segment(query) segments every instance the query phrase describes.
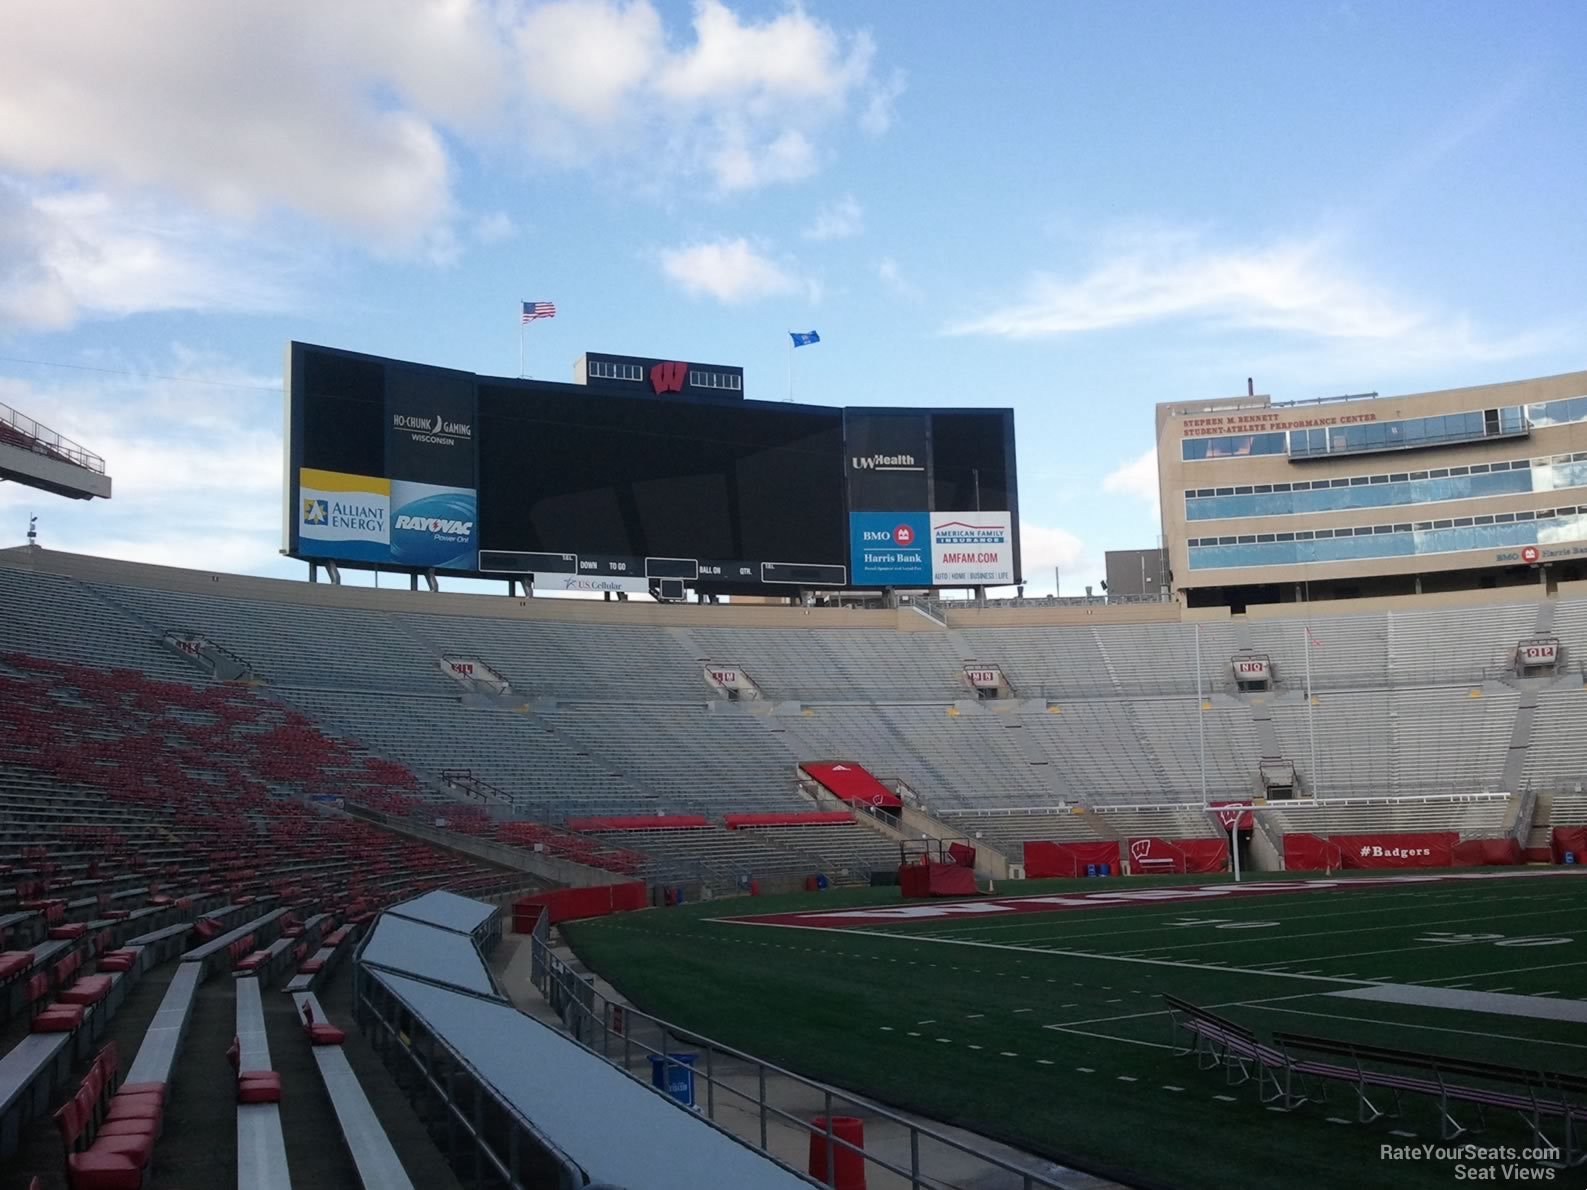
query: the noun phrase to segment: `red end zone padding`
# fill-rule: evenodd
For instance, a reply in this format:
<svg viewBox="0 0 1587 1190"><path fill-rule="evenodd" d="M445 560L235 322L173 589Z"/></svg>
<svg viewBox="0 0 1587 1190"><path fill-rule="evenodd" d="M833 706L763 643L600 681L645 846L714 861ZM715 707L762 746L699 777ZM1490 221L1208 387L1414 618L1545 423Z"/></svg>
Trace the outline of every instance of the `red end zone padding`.
<svg viewBox="0 0 1587 1190"><path fill-rule="evenodd" d="M632 816L605 816L573 818L566 821L567 829L575 831L635 830L666 828L703 828L709 826L707 818L701 815L636 815Z"/></svg>
<svg viewBox="0 0 1587 1190"><path fill-rule="evenodd" d="M1077 842L1028 841L1023 844L1023 858L1027 878L1066 877L1084 876L1087 865L1109 864L1115 874L1120 872L1120 846L1118 842L1089 841Z"/></svg>
<svg viewBox="0 0 1587 1190"><path fill-rule="evenodd" d="M1326 838L1308 833L1287 834L1283 838L1284 869L1291 871L1313 871L1334 870L1341 866L1338 848L1333 846Z"/></svg>
<svg viewBox="0 0 1587 1190"><path fill-rule="evenodd" d="M1328 841L1339 850L1340 867L1347 868L1445 867L1454 865L1453 851L1459 837L1457 832L1408 833L1360 835L1332 835Z"/></svg>
<svg viewBox="0 0 1587 1190"><path fill-rule="evenodd" d="M1554 863L1564 863L1565 852L1573 853L1578 864L1587 863L1587 826L1554 826L1552 833L1551 851Z"/></svg>
<svg viewBox="0 0 1587 1190"><path fill-rule="evenodd" d="M1453 861L1455 866L1507 866L1523 863L1522 849L1518 841L1512 838L1465 840L1456 844L1453 850Z"/></svg>
<svg viewBox="0 0 1587 1190"><path fill-rule="evenodd" d="M805 762L800 767L832 794L843 801L856 802L887 808L899 808L902 804L900 798L880 782L862 766L850 761Z"/></svg>
<svg viewBox="0 0 1587 1190"><path fill-rule="evenodd" d="M1158 837L1145 837L1128 840L1133 872L1139 874L1157 872L1180 873L1204 873L1223 871L1228 865L1228 844L1226 839L1166 839Z"/></svg>
<svg viewBox="0 0 1587 1190"><path fill-rule="evenodd" d="M642 880L617 884L561 889L520 898L513 904L515 932L528 932L517 928L521 918L532 929L536 907L544 907L553 924L564 920L599 916L646 907L646 886Z"/></svg>
<svg viewBox="0 0 1587 1190"><path fill-rule="evenodd" d="M904 898L923 898L929 896L971 896L979 893L972 870L957 864L929 862L922 864L905 864L898 869L899 885Z"/></svg>
<svg viewBox="0 0 1587 1190"><path fill-rule="evenodd" d="M744 827L790 825L845 823L853 820L853 813L846 811L830 811L826 812L796 812L740 813L727 814L723 816L723 824L728 829L738 829Z"/></svg>

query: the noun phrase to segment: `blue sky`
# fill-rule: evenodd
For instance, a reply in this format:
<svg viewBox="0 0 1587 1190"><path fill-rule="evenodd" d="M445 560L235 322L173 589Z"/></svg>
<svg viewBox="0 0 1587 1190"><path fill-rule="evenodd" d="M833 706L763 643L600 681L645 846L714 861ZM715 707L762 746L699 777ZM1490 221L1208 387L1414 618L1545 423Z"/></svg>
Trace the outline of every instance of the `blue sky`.
<svg viewBox="0 0 1587 1190"><path fill-rule="evenodd" d="M1279 399L1457 386L1586 368L1587 8L1574 4L804 4L474 0L217 5L201 0L63 5L35 0L12 11L0 58L0 399L105 455L116 497L88 506L0 486L0 542L19 542L31 511L51 547L268 574L303 574L278 557L282 346L289 337L501 375L517 371L518 300L555 300L559 316L528 329L529 373L564 380L584 349L744 364L750 397L787 395L787 330L818 328L824 342L797 354L796 396L829 404L1011 405L1016 408L1026 569L1035 592L1097 581L1104 550L1156 542L1153 403L1243 393L1246 376Z"/></svg>

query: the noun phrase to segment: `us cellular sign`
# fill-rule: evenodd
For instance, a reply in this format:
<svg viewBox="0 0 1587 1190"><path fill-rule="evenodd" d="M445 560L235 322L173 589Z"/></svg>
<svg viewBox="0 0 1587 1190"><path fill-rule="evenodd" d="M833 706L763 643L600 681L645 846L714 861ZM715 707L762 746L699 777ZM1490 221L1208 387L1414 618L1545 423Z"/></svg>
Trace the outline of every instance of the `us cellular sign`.
<svg viewBox="0 0 1587 1190"><path fill-rule="evenodd" d="M969 586L1007 584L1014 581L1012 518L1008 511L940 512L932 514L930 520L931 578L933 586Z"/></svg>

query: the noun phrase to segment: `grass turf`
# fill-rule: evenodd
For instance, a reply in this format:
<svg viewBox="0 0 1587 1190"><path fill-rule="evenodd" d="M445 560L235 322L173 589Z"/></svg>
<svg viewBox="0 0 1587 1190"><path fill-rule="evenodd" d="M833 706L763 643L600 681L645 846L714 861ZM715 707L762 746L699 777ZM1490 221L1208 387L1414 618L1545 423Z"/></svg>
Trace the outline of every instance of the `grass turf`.
<svg viewBox="0 0 1587 1190"><path fill-rule="evenodd" d="M1432 1102L1408 1096L1403 1116L1357 1126L1353 1092L1335 1084L1328 1102L1278 1114L1259 1104L1253 1083L1235 1088L1173 1051L1159 993L1171 992L1267 1034L1276 1029L1587 1074L1587 1028L1528 1017L1342 999L1328 994L1374 981L1580 1000L1587 997L1587 880L1573 875L1410 884L1354 878L1355 887L1028 914L872 924L853 930L791 929L729 922L728 916L899 904L897 890L861 890L711 903L568 924L564 929L579 956L645 1011L816 1078L1127 1181L1177 1187L1455 1185L1454 1161L1381 1161L1379 1145L1439 1142ZM1493 1112L1479 1144L1525 1146L1530 1135L1519 1123ZM1055 891L1098 892L1098 881L1041 881L1012 886L1020 896ZM1186 883L1180 877L1109 882L1109 891Z"/></svg>

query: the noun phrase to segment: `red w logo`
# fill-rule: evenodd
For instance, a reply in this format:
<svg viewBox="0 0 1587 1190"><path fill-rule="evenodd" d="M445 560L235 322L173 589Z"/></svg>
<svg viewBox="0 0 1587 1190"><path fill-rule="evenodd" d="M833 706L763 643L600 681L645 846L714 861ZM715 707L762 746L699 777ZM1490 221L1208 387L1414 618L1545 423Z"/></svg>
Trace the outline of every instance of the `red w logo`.
<svg viewBox="0 0 1587 1190"><path fill-rule="evenodd" d="M667 362L653 365L650 371L650 378L653 389L658 395L667 391L681 392L687 373L687 364L680 362Z"/></svg>

